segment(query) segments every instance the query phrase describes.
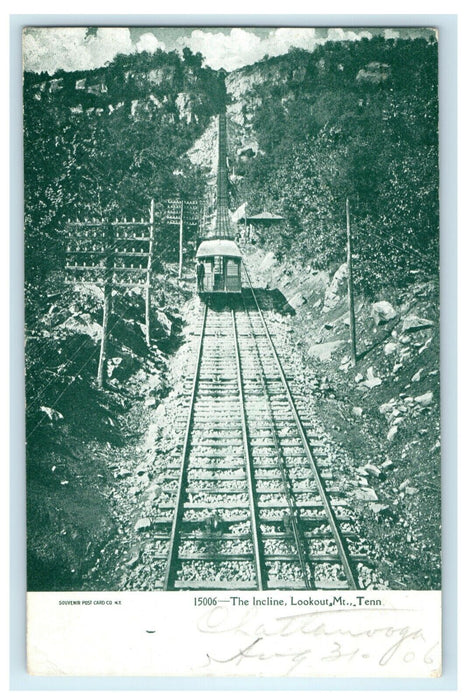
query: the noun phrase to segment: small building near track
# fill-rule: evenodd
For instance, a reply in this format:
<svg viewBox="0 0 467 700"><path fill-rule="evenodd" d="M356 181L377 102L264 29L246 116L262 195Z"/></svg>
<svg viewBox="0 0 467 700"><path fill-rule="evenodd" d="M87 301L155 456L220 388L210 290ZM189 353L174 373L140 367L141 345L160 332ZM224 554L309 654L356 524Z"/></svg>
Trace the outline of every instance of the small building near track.
<svg viewBox="0 0 467 700"><path fill-rule="evenodd" d="M267 211L264 211L251 216L246 214L246 207L245 212L237 219L237 223L241 225L243 224L243 239L250 241L256 234L261 234L262 229L268 229L281 223L284 221L284 217Z"/></svg>

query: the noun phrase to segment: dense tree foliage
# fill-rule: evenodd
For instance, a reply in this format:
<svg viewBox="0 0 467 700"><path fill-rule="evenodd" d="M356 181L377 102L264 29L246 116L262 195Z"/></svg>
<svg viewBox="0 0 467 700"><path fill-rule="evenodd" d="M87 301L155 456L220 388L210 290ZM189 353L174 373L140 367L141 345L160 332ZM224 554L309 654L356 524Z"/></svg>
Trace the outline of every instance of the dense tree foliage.
<svg viewBox="0 0 467 700"><path fill-rule="evenodd" d="M372 293L387 282L402 284L411 281L410 270L417 266L430 274L438 267L438 156L437 45L421 39L397 41L376 37L371 40L326 44L312 53L295 50L285 56L267 61L283 77L272 90L269 82L256 85L251 95L260 106L256 110L253 124L261 153L245 167L240 196L249 202L251 210L268 209L285 215L286 223L282 231L265 232L262 241L275 248L279 256L286 254L325 267L344 260L346 235L345 198L350 198L355 246L358 258L355 268L360 290Z"/></svg>
<svg viewBox="0 0 467 700"><path fill-rule="evenodd" d="M438 267L438 143L437 44L423 40L387 40L375 37L359 41L327 43L311 53L293 48L287 55L267 59L241 70L243 75L260 77L240 99L259 147L257 156L236 164L238 201L248 201L250 212L269 209L285 216L284 227L263 232L262 242L274 249L280 257L286 255L326 268L345 260L345 198L350 198L357 259L355 271L360 290L372 293L391 280L399 285L411 281L410 272L414 267L432 274ZM203 66L202 56L185 49L181 58L176 52L117 56L107 67L91 71L59 72L53 76L25 74L24 83L25 213L27 280L39 282L48 271L63 266L63 224L70 217L145 216L152 196L158 204L157 221L162 221L162 201L174 196L197 197L204 191L203 174L186 159L186 151L204 131L211 116L222 110L227 100L223 73ZM167 241L167 231L159 230L160 237Z"/></svg>
<svg viewBox="0 0 467 700"><path fill-rule="evenodd" d="M202 65L202 56L186 49L182 59L176 52L119 56L103 69L67 73L62 70L52 76L25 73L24 85L25 236L26 240L26 279L37 285L46 273L63 265L63 227L66 220L80 218L139 217L147 215L150 199L155 198L158 224L162 221L163 201L173 196L197 197L203 194L203 176L186 160L186 151L203 132L211 116L219 112L225 102L225 85L217 73Z"/></svg>

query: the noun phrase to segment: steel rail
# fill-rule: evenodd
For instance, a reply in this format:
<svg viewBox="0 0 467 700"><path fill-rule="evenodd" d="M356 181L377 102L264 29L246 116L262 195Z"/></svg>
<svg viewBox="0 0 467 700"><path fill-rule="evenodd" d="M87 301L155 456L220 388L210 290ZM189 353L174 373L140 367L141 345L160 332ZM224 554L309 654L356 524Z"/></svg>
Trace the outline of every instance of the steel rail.
<svg viewBox="0 0 467 700"><path fill-rule="evenodd" d="M251 293L272 351L292 412L302 443L304 450L313 473L322 502L325 511L334 537L344 571L348 582L352 589L359 589L358 581L358 577L351 562L348 554L346 545L341 535L336 518L331 505L323 482L319 473L317 465L308 442L304 427L300 418L283 369L282 365L259 304L251 282L251 279L244 261L243 266Z"/></svg>
<svg viewBox="0 0 467 700"><path fill-rule="evenodd" d="M295 498L291 493L290 486L287 477L285 468L283 452L278 439L277 432L277 422L273 414L271 405L270 394L266 382L266 377L264 367L255 337L253 325L245 301L244 296L242 295L245 311L251 330L252 337L255 341L254 347L260 370L259 376L267 401L269 415L272 426L272 436L277 456L277 464L279 468L287 502L290 516L294 539L306 589L311 591L312 587L307 569L307 559L301 539L300 530L298 522L297 509Z"/></svg>
<svg viewBox="0 0 467 700"><path fill-rule="evenodd" d="M166 572L164 579L163 590L172 590L173 583L176 574L175 569L177 559L177 552L179 540L181 534L180 529L181 519L184 503L184 496L187 474L187 467L189 459L190 445L190 438L193 421L193 412L199 379L203 346L208 308L205 304L203 316L197 355L195 372L192 387L190 401L188 418L186 426L183 448L179 481L177 489L177 497L168 553Z"/></svg>
<svg viewBox="0 0 467 700"><path fill-rule="evenodd" d="M263 590L267 588L266 581L267 574L262 550L259 539L259 535L260 529L258 524L259 518L257 503L257 497L254 484L250 446L250 442L246 417L245 400L243 386L241 361L239 348L237 327L234 308L232 311L232 320L235 348L237 371L237 375L240 403L243 441L250 507L252 535L255 565L258 589Z"/></svg>

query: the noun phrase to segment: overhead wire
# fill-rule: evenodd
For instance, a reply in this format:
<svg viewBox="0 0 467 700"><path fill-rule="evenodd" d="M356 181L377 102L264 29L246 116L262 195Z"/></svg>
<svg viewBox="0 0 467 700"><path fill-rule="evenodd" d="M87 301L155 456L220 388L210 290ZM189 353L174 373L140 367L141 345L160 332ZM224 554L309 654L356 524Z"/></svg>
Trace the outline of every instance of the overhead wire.
<svg viewBox="0 0 467 700"><path fill-rule="evenodd" d="M57 374L55 374L41 389L39 393L29 402L29 405L38 403L45 394L47 388L55 382L57 378ZM62 365L58 366L63 372L79 354L88 341L87 337L78 347L67 361ZM165 238L165 243L159 251L159 255L163 255L174 242L169 238ZM36 362L41 362L49 352L46 348L43 351L38 353L36 357ZM31 338L29 342L33 339Z"/></svg>
<svg viewBox="0 0 467 700"><path fill-rule="evenodd" d="M101 349L97 345L90 354L86 360L77 371L73 378L71 380L65 387L49 408L54 409L62 397L76 380L80 374L83 370L89 363L94 357L96 353ZM44 415L36 424L33 429L26 434L26 440L28 440L39 426L41 425L47 416L45 413ZM119 322L124 316L124 312L118 316L116 321L112 325L108 332L110 336L110 334Z"/></svg>
<svg viewBox="0 0 467 700"><path fill-rule="evenodd" d="M89 341L89 336L87 336L65 363L58 366L57 370L61 369L65 370L66 368L80 352ZM31 401L29 405L36 403L44 394L47 388L56 380L57 373L54 378L50 379L41 389L41 390ZM35 358L36 362L41 361L41 358L44 358L46 354L50 354L48 350L45 350L41 353L39 353L39 357Z"/></svg>
<svg viewBox="0 0 467 700"><path fill-rule="evenodd" d="M430 257L427 255L407 244L405 248L401 247L405 244L396 239L401 243L401 246L397 245L392 241L372 231L371 236L375 237L383 242L389 246L394 248L406 254L410 251L426 262L430 261ZM358 237L359 233L356 234Z"/></svg>

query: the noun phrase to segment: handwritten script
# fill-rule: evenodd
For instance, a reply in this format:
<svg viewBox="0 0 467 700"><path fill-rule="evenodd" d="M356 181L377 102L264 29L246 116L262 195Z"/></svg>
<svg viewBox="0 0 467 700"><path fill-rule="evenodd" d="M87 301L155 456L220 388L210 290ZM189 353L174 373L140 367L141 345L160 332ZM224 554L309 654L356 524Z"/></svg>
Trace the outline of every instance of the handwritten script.
<svg viewBox="0 0 467 700"><path fill-rule="evenodd" d="M439 674L439 641L431 634L427 634L422 626L409 624L412 611L405 609L380 609L362 616L358 610L329 610L290 614L270 615L265 621L256 610L240 611L218 606L205 612L197 621L197 630L208 638L205 663L200 667L213 672L222 667L224 672L248 673L259 665L274 670L274 675L352 675L382 675L385 667L389 676L411 676L414 672L408 668L414 665L424 671L423 675L434 676ZM374 667L379 667L379 671L372 673Z"/></svg>

